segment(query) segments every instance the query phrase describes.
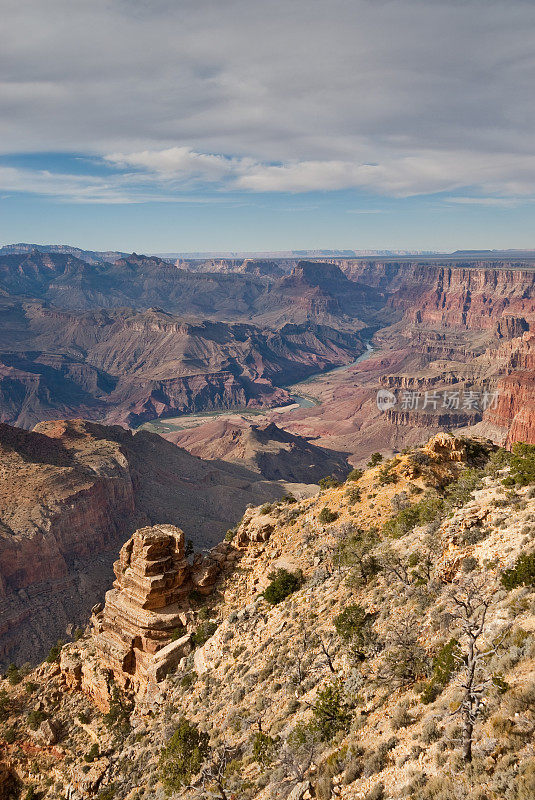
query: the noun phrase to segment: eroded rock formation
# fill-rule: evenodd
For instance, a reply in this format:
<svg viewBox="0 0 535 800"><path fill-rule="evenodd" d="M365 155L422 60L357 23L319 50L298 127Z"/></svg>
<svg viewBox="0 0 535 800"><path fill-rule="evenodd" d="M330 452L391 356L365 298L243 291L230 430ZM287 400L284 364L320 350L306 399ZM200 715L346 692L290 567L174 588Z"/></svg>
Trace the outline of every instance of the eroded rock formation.
<svg viewBox="0 0 535 800"><path fill-rule="evenodd" d="M107 592L104 606L95 607L92 619L92 633L88 648L71 645L62 651L61 668L70 687L83 689L102 709L108 706L115 686L145 702L152 700L155 687L191 650L191 631L195 618L190 608L189 597L192 590L205 595L210 593L221 571L235 560L235 551L229 543L220 543L206 555L196 554L190 561L185 555L185 538L182 530L170 524L140 528L123 546L114 567L116 578L113 589Z"/></svg>

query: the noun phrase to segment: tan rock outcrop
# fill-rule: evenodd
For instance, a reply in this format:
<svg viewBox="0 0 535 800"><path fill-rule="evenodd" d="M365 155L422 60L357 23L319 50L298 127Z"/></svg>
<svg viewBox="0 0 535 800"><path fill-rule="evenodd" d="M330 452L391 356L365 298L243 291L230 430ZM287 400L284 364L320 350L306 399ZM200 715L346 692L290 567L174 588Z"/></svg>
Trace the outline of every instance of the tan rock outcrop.
<svg viewBox="0 0 535 800"><path fill-rule="evenodd" d="M172 525L162 524L137 530L121 549L119 558L114 565L116 579L113 589L107 592L104 606L95 606L92 618L92 635L87 652L79 652L74 645L63 649L60 663L67 687L83 689L100 708L107 709L114 686L140 699L152 695L155 686L192 650L190 631L195 621L188 597L192 590L208 595L225 565L234 559L232 545L222 542L206 555L196 554L190 563L185 556L185 538L182 530Z"/></svg>

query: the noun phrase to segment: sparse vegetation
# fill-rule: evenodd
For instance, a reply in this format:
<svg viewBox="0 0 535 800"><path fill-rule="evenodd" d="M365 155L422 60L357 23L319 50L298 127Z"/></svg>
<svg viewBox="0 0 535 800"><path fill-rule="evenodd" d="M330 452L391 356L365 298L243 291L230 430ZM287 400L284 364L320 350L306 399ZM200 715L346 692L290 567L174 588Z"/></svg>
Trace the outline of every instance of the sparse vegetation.
<svg viewBox="0 0 535 800"><path fill-rule="evenodd" d="M363 475L364 474L362 469L355 468L351 470L346 479L348 481L357 482L355 481L361 480L360 479Z"/></svg>
<svg viewBox="0 0 535 800"><path fill-rule="evenodd" d="M166 789L170 792L175 791L188 784L191 777L199 771L209 751L209 734L198 730L196 726L183 718L160 756L159 765L159 775Z"/></svg>
<svg viewBox="0 0 535 800"><path fill-rule="evenodd" d="M338 517L338 512L330 510L326 505L320 512L318 516L318 521L323 524L329 524L335 521Z"/></svg>
<svg viewBox="0 0 535 800"><path fill-rule="evenodd" d="M378 452L374 452L367 463L367 468L372 468L376 466L383 461L383 457L381 453Z"/></svg>
<svg viewBox="0 0 535 800"><path fill-rule="evenodd" d="M215 621L205 620L198 627L192 636L192 642L195 647L201 647L215 632L218 626Z"/></svg>
<svg viewBox="0 0 535 800"><path fill-rule="evenodd" d="M302 581L301 575L289 572L288 570L281 568L269 575L271 583L266 588L263 595L267 602L273 605L280 603L290 595L299 589Z"/></svg>

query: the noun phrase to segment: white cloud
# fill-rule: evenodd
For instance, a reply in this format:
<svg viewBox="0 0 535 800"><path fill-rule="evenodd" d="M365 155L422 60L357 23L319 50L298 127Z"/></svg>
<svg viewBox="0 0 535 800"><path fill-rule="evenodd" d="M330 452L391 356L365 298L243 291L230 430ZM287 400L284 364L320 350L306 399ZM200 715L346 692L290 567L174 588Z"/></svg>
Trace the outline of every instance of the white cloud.
<svg viewBox="0 0 535 800"><path fill-rule="evenodd" d="M75 202L89 202L126 203L131 201L127 193L121 192L119 188L101 179L90 176L81 176L49 172L45 170L20 169L0 166L0 191L14 192L18 193L22 192L49 196L61 199L68 199Z"/></svg>
<svg viewBox="0 0 535 800"><path fill-rule="evenodd" d="M215 183L229 188L254 192L283 192L296 193L360 188L398 197L458 190L465 186L477 186L489 192L529 196L535 192L535 156L529 156L504 153L492 156L485 153L429 151L414 155L394 156L383 150L374 152L379 158L377 162L330 160L293 161L280 164L267 164L248 158L226 158L220 155L199 153L185 147L109 155L105 160L117 166L142 169L144 175L161 182L196 180L206 184ZM505 204L511 202L503 197L483 200L483 204L492 205ZM454 202L475 202L467 198L460 198Z"/></svg>
<svg viewBox="0 0 535 800"><path fill-rule="evenodd" d="M465 205L479 205L493 207L515 208L526 202L526 197L466 197L463 196L459 197L448 197L446 202L451 203Z"/></svg>
<svg viewBox="0 0 535 800"><path fill-rule="evenodd" d="M229 175L243 163L238 159L229 159L222 156L195 152L190 148L185 146L168 148L163 150L147 150L126 154L117 153L106 156L106 160L118 166L144 168L166 177L180 177L195 176L210 181L218 181Z"/></svg>
<svg viewBox="0 0 535 800"><path fill-rule="evenodd" d="M201 204L224 202L224 198L195 196L168 191L157 182L139 184L139 178L130 174L114 175L109 180L89 175L81 175L56 173L45 170L24 169L0 166L0 192L27 193L55 198L59 201L67 201L76 203L109 204L131 204L151 202Z"/></svg>

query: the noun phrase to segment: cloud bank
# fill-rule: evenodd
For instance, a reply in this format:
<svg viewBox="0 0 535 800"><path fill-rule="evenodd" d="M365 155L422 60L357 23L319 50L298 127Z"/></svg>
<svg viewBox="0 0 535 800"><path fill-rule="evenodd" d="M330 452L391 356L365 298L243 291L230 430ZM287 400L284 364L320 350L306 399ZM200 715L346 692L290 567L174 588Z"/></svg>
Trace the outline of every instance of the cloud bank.
<svg viewBox="0 0 535 800"><path fill-rule="evenodd" d="M106 175L75 175L9 166L0 170L0 191L25 191L88 202L135 202L169 198L207 186L213 192L305 192L362 189L393 197L450 192L481 200L529 198L535 194L534 103L535 67L535 4L526 0L348 0L226 0L96 0L86 3L2 0L3 27L11 32L0 50L0 153L81 153L110 168Z"/></svg>

